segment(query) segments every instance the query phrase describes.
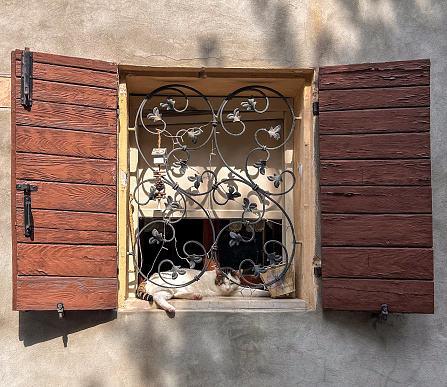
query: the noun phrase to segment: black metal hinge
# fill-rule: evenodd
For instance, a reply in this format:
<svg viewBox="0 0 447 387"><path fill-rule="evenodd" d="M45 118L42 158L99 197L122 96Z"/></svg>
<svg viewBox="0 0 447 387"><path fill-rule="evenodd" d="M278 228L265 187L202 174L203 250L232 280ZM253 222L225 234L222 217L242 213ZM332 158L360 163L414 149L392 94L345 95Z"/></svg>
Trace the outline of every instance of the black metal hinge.
<svg viewBox="0 0 447 387"><path fill-rule="evenodd" d="M33 82L33 54L30 50L22 51L21 62L21 104L26 107L32 106Z"/></svg>
<svg viewBox="0 0 447 387"><path fill-rule="evenodd" d="M24 183L22 184L17 184L16 189L24 192L24 233L25 237L31 237L32 231L32 218L31 197L31 191L37 191L38 187L34 185L30 185L29 183Z"/></svg>
<svg viewBox="0 0 447 387"><path fill-rule="evenodd" d="M388 305L386 304L382 304L381 309L380 316L382 320L387 320L388 314L389 314L388 309Z"/></svg>
<svg viewBox="0 0 447 387"><path fill-rule="evenodd" d="M314 101L312 105L313 115L319 115L319 103L318 101Z"/></svg>
<svg viewBox="0 0 447 387"><path fill-rule="evenodd" d="M57 305L57 311L60 319L64 317L64 306L62 302L58 302Z"/></svg>

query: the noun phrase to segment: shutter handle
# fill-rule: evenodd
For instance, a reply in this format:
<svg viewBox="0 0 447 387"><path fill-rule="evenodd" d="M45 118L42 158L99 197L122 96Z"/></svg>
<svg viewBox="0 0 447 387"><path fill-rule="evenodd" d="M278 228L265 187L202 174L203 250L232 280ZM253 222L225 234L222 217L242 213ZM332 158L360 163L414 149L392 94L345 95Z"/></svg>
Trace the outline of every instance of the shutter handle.
<svg viewBox="0 0 447 387"><path fill-rule="evenodd" d="M24 226L25 228L24 233L25 237L31 237L32 218L31 205L31 191L37 191L37 186L28 184L27 182L22 184L17 184L16 189L24 192Z"/></svg>

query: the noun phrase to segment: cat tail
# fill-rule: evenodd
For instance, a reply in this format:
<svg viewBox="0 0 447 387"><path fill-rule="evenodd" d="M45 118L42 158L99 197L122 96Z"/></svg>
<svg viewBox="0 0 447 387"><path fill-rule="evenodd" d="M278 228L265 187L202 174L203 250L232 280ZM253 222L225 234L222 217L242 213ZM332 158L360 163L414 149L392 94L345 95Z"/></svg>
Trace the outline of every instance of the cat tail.
<svg viewBox="0 0 447 387"><path fill-rule="evenodd" d="M153 296L147 293L146 290L146 281L143 281L138 287L136 294L137 298L148 301L153 301Z"/></svg>

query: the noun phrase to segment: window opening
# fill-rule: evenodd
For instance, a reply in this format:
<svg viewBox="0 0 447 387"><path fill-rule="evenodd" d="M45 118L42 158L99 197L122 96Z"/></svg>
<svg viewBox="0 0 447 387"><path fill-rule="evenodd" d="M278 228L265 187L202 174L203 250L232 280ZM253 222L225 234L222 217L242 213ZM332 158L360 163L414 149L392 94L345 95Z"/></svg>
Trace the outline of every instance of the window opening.
<svg viewBox="0 0 447 387"><path fill-rule="evenodd" d="M201 271L193 280L180 285L165 279L156 285L167 287L182 287L200 279L205 271L217 267L229 266L239 271L242 287L272 288L284 282L293 262L297 242L294 230L293 215L286 212L285 196L293 191L296 181L292 168L284 168L287 145L293 138L296 117L287 98L272 88L264 86L248 86L238 89L221 99L220 107L215 111L209 98L193 87L177 84L160 87L149 93L140 104L135 119L135 142L143 167L132 196L145 216L141 216L132 252L135 266L141 279L152 281L149 276L155 272L170 271L172 280L182 277L185 268L194 268ZM282 114L269 111L272 102L283 105Z"/></svg>

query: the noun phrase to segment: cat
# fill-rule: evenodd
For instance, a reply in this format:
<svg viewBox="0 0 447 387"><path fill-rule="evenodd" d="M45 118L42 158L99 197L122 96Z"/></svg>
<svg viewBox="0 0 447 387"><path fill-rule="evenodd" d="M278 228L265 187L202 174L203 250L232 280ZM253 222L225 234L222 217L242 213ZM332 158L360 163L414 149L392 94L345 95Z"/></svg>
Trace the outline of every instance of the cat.
<svg viewBox="0 0 447 387"><path fill-rule="evenodd" d="M196 281L187 286L176 288L168 288L155 285L160 284L168 286L161 278L164 278L168 283L178 285L189 282L201 273L199 270L189 269L183 269L187 272L183 275L179 275L176 279L172 280L172 272L168 272L156 273L150 276L150 280L156 283L156 284L144 280L139 286L136 293L137 297L144 300L153 301L164 310L168 312L174 312L175 308L166 301L172 298L178 298L199 300L206 296L233 296L238 290L241 278L238 271L227 267L223 267L210 271L205 271L198 281ZM228 279L229 277L234 283ZM223 273L228 277L226 278Z"/></svg>

